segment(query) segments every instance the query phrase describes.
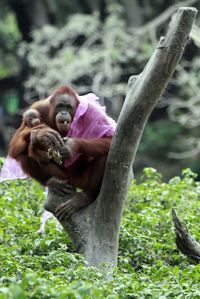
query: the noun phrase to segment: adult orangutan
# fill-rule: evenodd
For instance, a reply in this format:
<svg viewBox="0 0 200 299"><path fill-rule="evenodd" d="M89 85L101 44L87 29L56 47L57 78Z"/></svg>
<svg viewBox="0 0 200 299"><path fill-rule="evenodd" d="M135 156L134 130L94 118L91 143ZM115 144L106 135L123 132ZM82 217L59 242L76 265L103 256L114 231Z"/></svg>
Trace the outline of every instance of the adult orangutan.
<svg viewBox="0 0 200 299"><path fill-rule="evenodd" d="M72 193L72 197L63 204L58 207L56 216L62 220L65 216L68 217L77 210L90 204L97 196L100 190L102 180L104 172L107 156L111 142L115 127L115 122L107 116L98 104L93 101L82 100L70 87L63 87L54 92L49 99L49 125L60 133L62 137L67 137L64 145L60 148L59 152L62 158L65 169L65 174L69 184L80 188L84 191ZM31 144L36 142L50 133L48 128L34 130L34 136L31 136Z"/></svg>

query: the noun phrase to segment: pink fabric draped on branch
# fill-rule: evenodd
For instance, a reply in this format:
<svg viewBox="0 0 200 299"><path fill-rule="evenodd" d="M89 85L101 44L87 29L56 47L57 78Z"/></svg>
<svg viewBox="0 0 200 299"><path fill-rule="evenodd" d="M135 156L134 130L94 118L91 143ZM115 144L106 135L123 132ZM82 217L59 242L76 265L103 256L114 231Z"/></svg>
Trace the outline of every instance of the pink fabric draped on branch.
<svg viewBox="0 0 200 299"><path fill-rule="evenodd" d="M105 107L99 104L99 98L94 94L91 93L84 96L77 96L80 101L75 115L70 127L67 137L76 138L83 138L88 139L106 137L113 136L116 126L116 122L105 113ZM74 163L78 158L82 154L77 154L71 159L65 161L64 166L68 167Z"/></svg>
<svg viewBox="0 0 200 299"><path fill-rule="evenodd" d="M14 159L8 156L7 156L2 167L0 175L0 182L2 182L6 180L23 179L27 178L28 176L23 171L19 163Z"/></svg>

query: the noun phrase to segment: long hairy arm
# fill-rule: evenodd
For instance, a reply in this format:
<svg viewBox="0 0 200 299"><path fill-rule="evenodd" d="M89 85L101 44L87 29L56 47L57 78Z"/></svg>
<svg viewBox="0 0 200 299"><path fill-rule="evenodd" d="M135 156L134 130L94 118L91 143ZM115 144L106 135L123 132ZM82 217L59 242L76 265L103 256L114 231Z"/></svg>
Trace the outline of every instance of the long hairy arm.
<svg viewBox="0 0 200 299"><path fill-rule="evenodd" d="M100 139L92 138L94 139L74 138L68 138L64 146L59 150L60 154L63 159L68 159L73 157L76 153L82 154L89 157L97 158L108 154L109 149L112 141L112 137L105 137L103 138L98 138Z"/></svg>
<svg viewBox="0 0 200 299"><path fill-rule="evenodd" d="M18 129L17 129L15 133L12 137L9 144L8 155L13 158L17 160L18 160L18 157L27 149L30 137L31 128L30 128L23 126L22 128L22 126Z"/></svg>

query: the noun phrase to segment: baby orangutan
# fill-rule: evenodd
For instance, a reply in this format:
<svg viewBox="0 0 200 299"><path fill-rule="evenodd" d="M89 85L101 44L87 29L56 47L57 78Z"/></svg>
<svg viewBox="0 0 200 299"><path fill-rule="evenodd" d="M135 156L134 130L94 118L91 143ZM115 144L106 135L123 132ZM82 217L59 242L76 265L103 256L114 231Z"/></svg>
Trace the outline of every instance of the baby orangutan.
<svg viewBox="0 0 200 299"><path fill-rule="evenodd" d="M31 130L30 138L29 155L31 157L40 161L42 157L43 158L48 158L49 160L53 159L58 165L62 165L62 159L59 150L66 142L68 138L66 137L62 138L60 137L66 134L65 133L69 130L71 122L71 118L69 113L59 113L56 117L55 121L56 125L57 131L54 130L49 127L44 125L42 128L37 126ZM33 113L34 109L30 109L32 115L33 117ZM60 132L61 136L59 135Z"/></svg>
<svg viewBox="0 0 200 299"><path fill-rule="evenodd" d="M35 109L28 109L28 110L24 112L23 117L22 124L24 121L25 125L29 128L32 128L40 124L41 124L41 117L39 112Z"/></svg>
<svg viewBox="0 0 200 299"><path fill-rule="evenodd" d="M30 140L31 146L29 146L29 157L36 158L34 157L47 158L50 160L53 159L57 164L61 165L62 163L61 157L58 150L64 143L57 132L49 128L49 131L48 136L42 138L37 140L37 143L35 138L32 137L36 134L36 130L40 130L47 127L45 124L42 124L42 118L40 114L36 109L31 109L31 108L24 112L23 116L23 120L25 124L27 127L32 129L30 132ZM32 141L34 140L35 142Z"/></svg>
<svg viewBox="0 0 200 299"><path fill-rule="evenodd" d="M13 135L9 144L9 148L8 155L13 158L17 160L19 156L23 153L26 148L27 150L30 140L30 134L32 130L32 128L37 126L39 127L43 127L40 114L37 110L33 109L27 109L29 110L25 111L22 117L22 122L20 126L16 131L14 135Z"/></svg>
<svg viewBox="0 0 200 299"><path fill-rule="evenodd" d="M28 109L23 115L21 126L17 129L10 142L9 147L8 156L13 158L19 162L24 172L31 176L43 184L46 184L47 180L53 176L57 177L61 179L65 179L65 174L63 169L58 167L56 163L60 165L62 162L58 150L64 143L59 133L49 127L43 123L43 119L40 113L35 109ZM45 135L42 136L44 130L48 130ZM42 137L40 140L40 135ZM34 137L37 135L37 138Z"/></svg>

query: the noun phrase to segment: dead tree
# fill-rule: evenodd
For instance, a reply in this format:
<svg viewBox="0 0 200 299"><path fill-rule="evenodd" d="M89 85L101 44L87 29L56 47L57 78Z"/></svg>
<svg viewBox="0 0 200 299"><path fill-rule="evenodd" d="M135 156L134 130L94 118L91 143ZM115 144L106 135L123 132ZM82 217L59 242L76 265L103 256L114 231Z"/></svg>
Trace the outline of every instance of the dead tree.
<svg viewBox="0 0 200 299"><path fill-rule="evenodd" d="M119 118L115 135L109 152L103 181L100 193L95 202L86 208L75 213L70 219L62 221L61 223L77 247L78 251L83 253L90 265L100 266L101 263L105 263L111 267L117 266L118 247L120 223L129 183L130 170L133 164L135 156L145 125L150 114L163 93L181 57L189 36L197 11L195 8L187 7L189 8L180 8L165 37L161 37L157 47L142 73L129 79L127 95ZM57 194L54 189L53 181L50 182L48 198L45 204L45 208L53 213L58 206L67 200L67 194Z"/></svg>
<svg viewBox="0 0 200 299"><path fill-rule="evenodd" d="M177 247L184 255L188 256L192 259L198 262L200 262L200 245L191 235L186 225L182 223L178 217L178 216L175 209L172 209L172 219L174 224L176 237L175 239Z"/></svg>

